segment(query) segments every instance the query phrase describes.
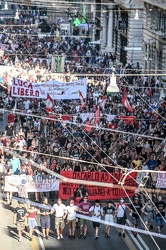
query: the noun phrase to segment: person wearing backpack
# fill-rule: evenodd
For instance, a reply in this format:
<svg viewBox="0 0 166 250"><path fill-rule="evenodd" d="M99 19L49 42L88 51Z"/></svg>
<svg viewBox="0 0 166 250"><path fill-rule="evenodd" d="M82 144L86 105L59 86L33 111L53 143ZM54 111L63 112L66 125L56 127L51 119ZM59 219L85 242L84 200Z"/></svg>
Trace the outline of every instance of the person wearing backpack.
<svg viewBox="0 0 166 250"><path fill-rule="evenodd" d="M116 209L117 217L117 224L124 225L125 225L127 217L126 216L126 210L127 206L124 202L124 200L125 199L121 198L119 203L117 205L117 211ZM118 229L119 235L120 236L122 235L124 238L125 236L125 229L120 228Z"/></svg>
<svg viewBox="0 0 166 250"><path fill-rule="evenodd" d="M101 205L100 206L100 202L99 200L95 200L95 205L91 207L89 211L92 216L92 218L95 220L93 221L92 222L95 234L94 236L96 240L97 239L98 239L99 236L98 235L100 223L99 220L101 220L101 216L105 214L103 214L103 209Z"/></svg>

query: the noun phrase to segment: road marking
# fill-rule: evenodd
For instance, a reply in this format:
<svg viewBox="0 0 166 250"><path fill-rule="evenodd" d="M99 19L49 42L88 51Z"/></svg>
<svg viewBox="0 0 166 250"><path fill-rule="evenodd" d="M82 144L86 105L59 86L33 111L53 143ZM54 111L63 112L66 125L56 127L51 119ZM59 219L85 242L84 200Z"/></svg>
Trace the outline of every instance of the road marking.
<svg viewBox="0 0 166 250"><path fill-rule="evenodd" d="M148 246L147 246L145 242L141 237L138 233L137 235L137 238L135 238L131 232L130 231L131 235L130 235L135 242L135 239L138 243L138 238L139 240L145 249L146 250L150 250ZM131 226L131 222L127 219L126 221L129 226ZM135 243L137 244L136 241Z"/></svg>
<svg viewBox="0 0 166 250"><path fill-rule="evenodd" d="M45 247L43 241L41 237L41 234L37 226L35 230L35 231L37 235L38 236L34 238L34 242L33 240L31 246L32 246L32 250L37 250L42 249L40 250L45 250ZM38 243L39 240L39 245ZM40 244L40 248L39 246ZM36 247L38 248L35 248Z"/></svg>

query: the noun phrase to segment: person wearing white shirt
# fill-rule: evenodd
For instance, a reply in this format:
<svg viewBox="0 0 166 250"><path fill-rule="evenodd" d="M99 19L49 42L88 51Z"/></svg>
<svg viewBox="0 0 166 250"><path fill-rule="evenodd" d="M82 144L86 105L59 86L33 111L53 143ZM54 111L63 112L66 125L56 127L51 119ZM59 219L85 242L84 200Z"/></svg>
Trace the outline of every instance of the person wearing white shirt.
<svg viewBox="0 0 166 250"><path fill-rule="evenodd" d="M57 201L57 203L53 205L52 210L51 208L51 213L52 215L55 211L55 217L56 215L55 222L55 227L57 234L57 239L60 240L58 239L63 239L63 235L62 234L65 226L64 219L66 218L67 210L66 212L66 207L63 203L62 205L62 200L59 198Z"/></svg>
<svg viewBox="0 0 166 250"><path fill-rule="evenodd" d="M127 206L124 202L123 197L122 199L121 197L120 202L121 203L117 204L117 211L116 209L117 215L117 223L123 225L125 225L126 221L125 216ZM119 236L123 235L121 236L125 237L125 229L118 228L120 229L118 229L119 232Z"/></svg>
<svg viewBox="0 0 166 250"><path fill-rule="evenodd" d="M78 210L78 206L74 205L74 200L71 200L70 203L69 207L68 205L66 209L67 211L67 224L69 232L69 237L70 239L74 239L75 238L75 234L76 220L77 213L76 213Z"/></svg>
<svg viewBox="0 0 166 250"><path fill-rule="evenodd" d="M100 204L100 201L99 200L95 200L95 205L90 208L89 211L91 213L92 217L94 220L92 223L93 223L93 227L95 232L95 239L98 239L98 233L100 224L99 220L101 220L101 216L104 215L103 210L103 209Z"/></svg>

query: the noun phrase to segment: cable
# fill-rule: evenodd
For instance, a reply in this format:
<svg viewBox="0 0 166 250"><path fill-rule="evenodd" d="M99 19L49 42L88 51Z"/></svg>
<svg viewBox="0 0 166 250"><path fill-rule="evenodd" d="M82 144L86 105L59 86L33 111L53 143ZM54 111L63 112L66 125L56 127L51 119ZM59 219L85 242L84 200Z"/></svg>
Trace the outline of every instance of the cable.
<svg viewBox="0 0 166 250"><path fill-rule="evenodd" d="M157 137L151 136L135 133L127 132L115 129L110 129L99 127L97 129L107 131L116 133L120 133L129 135L141 137L153 139L159 140L163 141L164 140L163 138L159 138ZM27 114L20 112L14 111L15 114L18 114L24 116L29 116L45 120L50 120L55 121L55 118L51 118L43 117L37 115ZM9 112L7 113L12 113L14 112L6 109L0 109L0 111ZM69 121L65 122L73 125L77 125L78 127L78 123ZM84 127L87 125L85 124L79 124L80 127ZM94 128L96 129L97 128L94 126L89 125L89 127ZM61 122L61 120L60 119L56 119L56 120ZM51 114L54 115L54 113Z"/></svg>
<svg viewBox="0 0 166 250"><path fill-rule="evenodd" d="M126 196L129 200L133 207L135 211L139 217L140 220L146 229L149 234L151 238L155 244L158 250L160 250L160 248L154 238L151 234L148 228L144 222L141 216L138 212L134 205L132 200L130 198L128 194L123 186L123 184L121 184L122 187L126 195Z"/></svg>

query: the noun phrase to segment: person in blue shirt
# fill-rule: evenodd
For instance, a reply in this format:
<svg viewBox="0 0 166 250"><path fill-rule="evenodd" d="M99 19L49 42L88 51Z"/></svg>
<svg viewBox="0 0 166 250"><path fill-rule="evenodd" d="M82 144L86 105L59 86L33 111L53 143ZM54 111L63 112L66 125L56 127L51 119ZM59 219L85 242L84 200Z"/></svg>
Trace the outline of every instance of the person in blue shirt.
<svg viewBox="0 0 166 250"><path fill-rule="evenodd" d="M17 159L15 155L13 155L13 157L10 161L12 169L12 173L16 175L18 174L18 171L20 167L20 160L18 157Z"/></svg>
<svg viewBox="0 0 166 250"><path fill-rule="evenodd" d="M148 167L149 170L153 170L156 165L157 167L157 162L154 158L154 154L151 154L149 159L148 159L146 163Z"/></svg>

